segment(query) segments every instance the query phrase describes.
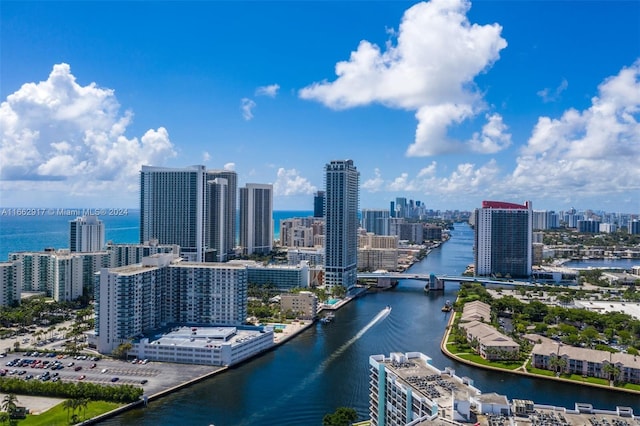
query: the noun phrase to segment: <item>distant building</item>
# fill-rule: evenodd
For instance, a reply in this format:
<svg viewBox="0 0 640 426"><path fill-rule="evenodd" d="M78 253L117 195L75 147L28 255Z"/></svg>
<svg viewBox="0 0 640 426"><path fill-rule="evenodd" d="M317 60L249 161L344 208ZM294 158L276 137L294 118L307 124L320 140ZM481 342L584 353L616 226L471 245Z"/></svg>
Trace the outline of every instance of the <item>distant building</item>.
<svg viewBox="0 0 640 426"><path fill-rule="evenodd" d="M336 286L342 286L348 288L355 286L357 279L357 258L358 236L359 173L352 160L333 160L325 166L325 188L326 192L325 207L325 285L329 287Z"/></svg>
<svg viewBox="0 0 640 426"><path fill-rule="evenodd" d="M243 255L262 254L267 254L272 251L274 234L273 227L273 186L269 184L246 184L246 187L240 189L240 244Z"/></svg>
<svg viewBox="0 0 640 426"><path fill-rule="evenodd" d="M284 247L312 247L316 246L316 237L321 236L324 232L324 219L315 217L306 217L304 218L294 218L284 219L280 221L280 245Z"/></svg>
<svg viewBox="0 0 640 426"><path fill-rule="evenodd" d="M587 233L599 233L600 227L600 221L594 220L578 220L577 222L577 226L578 232Z"/></svg>
<svg viewBox="0 0 640 426"><path fill-rule="evenodd" d="M103 221L99 220L97 216L82 216L70 221L69 234L69 248L71 252L96 252L104 249L105 241L105 229Z"/></svg>
<svg viewBox="0 0 640 426"><path fill-rule="evenodd" d="M309 320L313 319L317 316L318 304L318 298L314 293L307 291L302 291L298 293L288 293L280 295L281 312L285 313L292 312L296 317L296 318Z"/></svg>
<svg viewBox="0 0 640 426"><path fill-rule="evenodd" d="M640 234L640 221L638 220L628 221L628 233L631 234L635 235Z"/></svg>
<svg viewBox="0 0 640 426"><path fill-rule="evenodd" d="M431 241L441 241L442 239L443 231L442 227L434 224L425 224L423 227L423 238L426 242L427 240Z"/></svg>
<svg viewBox="0 0 640 426"><path fill-rule="evenodd" d="M209 197L207 201L207 216L209 221L206 232L208 246L214 253L215 260L220 261L226 261L235 256L235 250L237 243L237 204L238 192L237 173L232 170L208 170L206 176L209 187L208 192Z"/></svg>
<svg viewBox="0 0 640 426"><path fill-rule="evenodd" d="M303 260L295 265L265 265L259 262L240 260L235 260L228 262L233 265L242 265L246 267L248 284L263 286L270 285L275 287L280 291L289 291L295 288L308 288L310 285L310 270L309 263Z"/></svg>
<svg viewBox="0 0 640 426"><path fill-rule="evenodd" d="M362 227L368 232L373 233L377 235L389 235L389 217L390 219L389 211L385 209L363 209L361 213L362 215Z"/></svg>
<svg viewBox="0 0 640 426"><path fill-rule="evenodd" d="M16 261L17 262L0 262L0 307L5 307L20 302L21 292L22 270L20 262Z"/></svg>
<svg viewBox="0 0 640 426"><path fill-rule="evenodd" d="M325 217L324 216L325 196L325 192L323 191L317 191L314 196L314 217L319 218Z"/></svg>
<svg viewBox="0 0 640 426"><path fill-rule="evenodd" d="M476 210L475 227L474 265L476 275L482 276L497 275L504 277L522 278L530 276L532 268L532 212L531 203L527 202L523 205L503 202L489 201L483 201L482 208Z"/></svg>
<svg viewBox="0 0 640 426"><path fill-rule="evenodd" d="M287 251L287 265L297 265L302 261L306 261L312 266L320 266L324 265L324 249L315 247L317 248L289 248Z"/></svg>

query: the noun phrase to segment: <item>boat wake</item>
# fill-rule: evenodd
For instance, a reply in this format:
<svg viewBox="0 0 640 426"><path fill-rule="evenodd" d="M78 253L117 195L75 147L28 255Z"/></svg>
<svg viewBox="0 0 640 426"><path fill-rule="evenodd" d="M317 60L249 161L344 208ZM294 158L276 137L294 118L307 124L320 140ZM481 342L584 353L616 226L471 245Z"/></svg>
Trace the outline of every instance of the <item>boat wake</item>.
<svg viewBox="0 0 640 426"><path fill-rule="evenodd" d="M266 409L259 413L255 413L248 419L242 422L243 425L249 425L256 424L256 418L260 418L266 411L272 411L282 405L291 398L295 396L299 396L304 389L321 375L332 362L339 357L352 345L374 326L388 316L392 308L388 306L383 309L353 337L342 345L326 359L308 376L297 386L290 392L278 398L277 403L272 404Z"/></svg>

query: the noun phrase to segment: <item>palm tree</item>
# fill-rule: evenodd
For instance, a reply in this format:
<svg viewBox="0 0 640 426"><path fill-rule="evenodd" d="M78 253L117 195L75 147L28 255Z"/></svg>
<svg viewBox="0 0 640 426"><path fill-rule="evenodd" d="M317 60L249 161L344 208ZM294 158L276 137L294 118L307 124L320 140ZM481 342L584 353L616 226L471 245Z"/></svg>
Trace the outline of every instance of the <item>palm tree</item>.
<svg viewBox="0 0 640 426"><path fill-rule="evenodd" d="M68 399L63 402L62 406L67 412L67 420L69 423L69 410L72 409L75 411L75 409L73 401L69 399Z"/></svg>
<svg viewBox="0 0 640 426"><path fill-rule="evenodd" d="M3 400L2 403L2 408L7 414L8 412L9 418L16 411L17 405L18 400L16 395L12 393L5 395Z"/></svg>
<svg viewBox="0 0 640 426"><path fill-rule="evenodd" d="M88 398L80 398L78 401L78 408L82 408L83 410L83 420L87 419L86 418L86 410L90 401Z"/></svg>

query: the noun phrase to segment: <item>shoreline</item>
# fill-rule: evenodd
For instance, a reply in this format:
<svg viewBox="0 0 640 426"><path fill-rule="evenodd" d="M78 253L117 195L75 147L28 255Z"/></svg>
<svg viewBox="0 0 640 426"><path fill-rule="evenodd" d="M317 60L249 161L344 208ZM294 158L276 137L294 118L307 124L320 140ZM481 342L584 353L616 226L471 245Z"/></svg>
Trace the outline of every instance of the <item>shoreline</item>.
<svg viewBox="0 0 640 426"><path fill-rule="evenodd" d="M446 326L446 329L440 344L440 348L442 353L449 358L472 367L512 374L533 378L553 380L580 386L587 386L594 387L606 390L621 392L640 395L640 391L629 389L618 388L616 387L585 382L577 382L573 380L560 377L540 375L519 369L515 370L511 370L498 367L475 363L475 362L462 358L451 352L446 348L451 328L453 325L455 314L452 314Z"/></svg>
<svg viewBox="0 0 640 426"><path fill-rule="evenodd" d="M137 408L145 408L150 402L155 401L181 390L225 372L232 367L224 366L219 367L215 370L157 392L152 395L147 396L143 395L141 399L90 419L85 420L77 425L92 425L104 420L111 418ZM294 328L290 332L286 332L286 329L295 324L289 324L282 333L274 333L274 345L267 349L235 365L237 366L249 362L257 358L270 351L274 350L306 330L315 325L316 321L307 320L300 324L296 324ZM173 364L177 366L182 364Z"/></svg>

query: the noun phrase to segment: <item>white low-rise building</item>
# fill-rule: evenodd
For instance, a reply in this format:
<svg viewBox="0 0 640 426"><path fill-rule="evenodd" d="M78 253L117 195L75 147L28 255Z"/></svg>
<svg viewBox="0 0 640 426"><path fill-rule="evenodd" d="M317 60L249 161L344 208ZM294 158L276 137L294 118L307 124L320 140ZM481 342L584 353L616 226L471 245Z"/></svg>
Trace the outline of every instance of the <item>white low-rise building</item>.
<svg viewBox="0 0 640 426"><path fill-rule="evenodd" d="M145 337L132 342L133 348L127 353L140 359L147 359L152 361L221 366L232 366L274 347L274 333L271 327L251 329L240 329L236 327L180 327L169 332L151 337Z"/></svg>

